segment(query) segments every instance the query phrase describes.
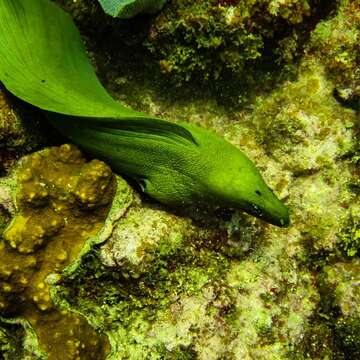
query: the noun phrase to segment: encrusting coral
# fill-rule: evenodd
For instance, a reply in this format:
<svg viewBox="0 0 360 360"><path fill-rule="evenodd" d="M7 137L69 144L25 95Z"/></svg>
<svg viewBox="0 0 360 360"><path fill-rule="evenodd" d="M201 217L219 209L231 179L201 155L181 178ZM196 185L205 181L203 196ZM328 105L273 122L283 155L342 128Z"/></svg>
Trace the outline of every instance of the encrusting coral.
<svg viewBox="0 0 360 360"><path fill-rule="evenodd" d="M115 180L110 168L98 160L86 161L79 150L71 145L63 145L32 154L23 159L16 172L19 189L16 194L17 212L10 225L5 229L0 246L0 315L5 316L24 316L34 328L39 339L41 349L47 353L50 359L59 359L59 353L62 359L100 359L105 357L108 346L106 338L100 336L89 326L84 318L66 310L59 310L55 307L50 295L50 285L46 278L51 274L60 272L77 257L86 240L100 229L108 212L115 189Z"/></svg>
<svg viewBox="0 0 360 360"><path fill-rule="evenodd" d="M217 0L197 1L181 0L172 2L165 9L156 19L150 28L147 45L151 52L155 54L159 61L162 72L179 81L188 81L193 78L206 80L217 79L222 75L229 73L240 78L242 82L254 75L249 69L254 70L254 65L264 64L264 62L272 63L273 67L277 63L286 64L294 61L299 55L307 35L317 21L328 13L334 7L329 2L288 0L284 1L272 0L225 1Z"/></svg>
<svg viewBox="0 0 360 360"><path fill-rule="evenodd" d="M332 314L333 319L329 320L330 325L334 330L334 340L337 345L345 355L345 359L357 359L360 355L360 309L359 305L360 301L360 263L358 257L352 260L345 262L339 262L334 265L325 266L323 274L320 277L320 288L323 294L323 308L324 313Z"/></svg>
<svg viewBox="0 0 360 360"><path fill-rule="evenodd" d="M323 59L323 63L327 71L327 75L333 80L336 85L336 93L339 99L350 106L359 111L360 107L360 5L358 0L341 0L336 15L319 23L311 34L310 40L305 49L306 53L316 54Z"/></svg>

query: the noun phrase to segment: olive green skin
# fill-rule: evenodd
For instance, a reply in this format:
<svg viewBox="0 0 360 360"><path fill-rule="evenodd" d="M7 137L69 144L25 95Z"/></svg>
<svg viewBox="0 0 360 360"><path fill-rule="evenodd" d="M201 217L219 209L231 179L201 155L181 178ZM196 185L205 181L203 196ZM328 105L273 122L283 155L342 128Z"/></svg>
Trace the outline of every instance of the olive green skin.
<svg viewBox="0 0 360 360"><path fill-rule="evenodd" d="M79 33L68 14L48 0L0 0L0 79L8 90L21 99L43 110L53 125L67 137L91 153L111 164L114 170L137 181L146 193L160 202L172 206L196 205L209 208L223 207L243 210L274 225L285 226L289 224L288 210L267 186L255 166L241 151L212 132L193 125L185 124L180 125L155 118L126 107L112 99L99 81L89 61Z"/></svg>

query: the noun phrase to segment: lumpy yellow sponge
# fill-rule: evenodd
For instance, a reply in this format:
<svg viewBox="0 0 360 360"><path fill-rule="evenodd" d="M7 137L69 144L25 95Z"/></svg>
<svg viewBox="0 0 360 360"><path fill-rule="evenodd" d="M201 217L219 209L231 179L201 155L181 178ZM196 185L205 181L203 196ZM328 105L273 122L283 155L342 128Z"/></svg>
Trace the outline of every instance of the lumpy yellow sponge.
<svg viewBox="0 0 360 360"><path fill-rule="evenodd" d="M36 331L41 348L47 353L50 359L59 359L59 353L62 359L103 359L109 347L107 339L98 335L81 316L67 311L60 311L54 306L50 294L50 286L46 279L50 274L59 273L77 257L86 240L100 230L107 215L115 189L115 179L110 168L103 162L96 160L86 161L78 149L70 144L59 147L52 147L26 157L22 160L17 171L18 188L16 196L17 212L14 218L3 234L3 239L0 243L0 316L24 316Z"/></svg>

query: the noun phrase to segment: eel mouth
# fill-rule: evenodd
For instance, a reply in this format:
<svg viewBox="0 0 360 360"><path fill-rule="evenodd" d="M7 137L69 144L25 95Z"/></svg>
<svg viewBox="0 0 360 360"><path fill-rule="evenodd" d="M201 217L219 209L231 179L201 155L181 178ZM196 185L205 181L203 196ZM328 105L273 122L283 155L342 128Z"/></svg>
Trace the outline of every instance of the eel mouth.
<svg viewBox="0 0 360 360"><path fill-rule="evenodd" d="M276 208L269 211L258 206L254 204L250 204L250 205L245 211L250 214L273 225L284 228L290 226L290 220L288 208L283 204L280 201L279 204Z"/></svg>

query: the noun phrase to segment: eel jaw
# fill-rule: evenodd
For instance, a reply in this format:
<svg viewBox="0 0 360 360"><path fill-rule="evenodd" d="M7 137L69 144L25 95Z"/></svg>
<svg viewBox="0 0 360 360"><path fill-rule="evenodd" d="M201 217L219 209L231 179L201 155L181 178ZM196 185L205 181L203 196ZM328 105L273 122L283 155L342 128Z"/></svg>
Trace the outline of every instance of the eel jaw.
<svg viewBox="0 0 360 360"><path fill-rule="evenodd" d="M254 204L250 204L244 211L252 215L273 225L280 227L288 227L290 224L290 220L288 208L278 200L276 204L277 206L269 210L269 209L262 208Z"/></svg>

